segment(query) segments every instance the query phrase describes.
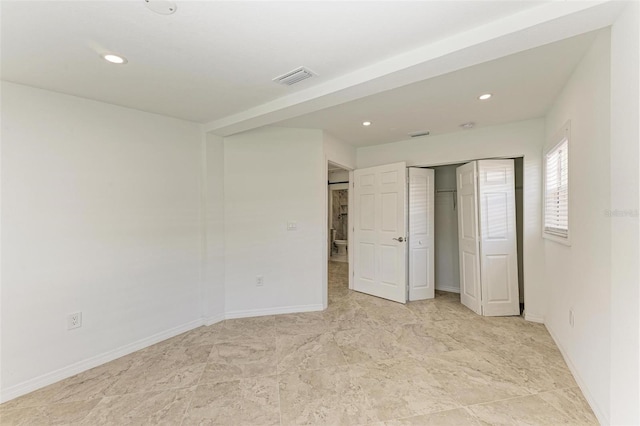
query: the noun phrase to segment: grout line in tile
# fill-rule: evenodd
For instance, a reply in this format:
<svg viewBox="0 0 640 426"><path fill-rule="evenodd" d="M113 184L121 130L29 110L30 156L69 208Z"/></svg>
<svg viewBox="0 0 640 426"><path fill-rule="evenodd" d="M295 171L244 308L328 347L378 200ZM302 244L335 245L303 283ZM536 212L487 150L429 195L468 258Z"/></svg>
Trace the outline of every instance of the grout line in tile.
<svg viewBox="0 0 640 426"><path fill-rule="evenodd" d="M193 384L189 386L182 386L166 388L145 390L133 392L124 393L120 393L108 395L104 395L102 398L120 397L140 395L143 394L157 392L161 392L176 391L190 388L195 386L197 386Z"/></svg>
<svg viewBox="0 0 640 426"><path fill-rule="evenodd" d="M463 406L462 409L480 424L482 423L481 419L467 406Z"/></svg>
<svg viewBox="0 0 640 426"><path fill-rule="evenodd" d="M577 388L582 394L582 390L578 387L580 386L567 386L569 387L564 387L553 389L539 391L534 394L537 395L548 393L555 392L557 392L571 389L575 389Z"/></svg>
<svg viewBox="0 0 640 426"><path fill-rule="evenodd" d="M279 422L280 426L284 425L283 424L282 419L282 406L281 402L280 385L280 374L277 370L276 373L276 382L278 397L278 406Z"/></svg>
<svg viewBox="0 0 640 426"><path fill-rule="evenodd" d="M207 366L208 362L205 362L204 366L196 384L192 386L194 389L192 393L182 416L182 419L180 423L180 426L182 426L186 418L186 417L196 393ZM207 358L208 360L213 350L213 345Z"/></svg>
<svg viewBox="0 0 640 426"><path fill-rule="evenodd" d="M524 395L511 397L489 401L473 404L463 405L464 408L479 406L485 405L512 400L531 397L534 396L538 396L538 394L536 393L531 393L528 395Z"/></svg>
<svg viewBox="0 0 640 426"><path fill-rule="evenodd" d="M399 417L380 421L383 423L391 421L403 420L408 419L415 417L428 415L432 415L449 411L452 411L462 409L466 409L466 407L461 405L457 406L459 407L454 408L450 408L442 410L438 410L419 414L415 414L407 416Z"/></svg>

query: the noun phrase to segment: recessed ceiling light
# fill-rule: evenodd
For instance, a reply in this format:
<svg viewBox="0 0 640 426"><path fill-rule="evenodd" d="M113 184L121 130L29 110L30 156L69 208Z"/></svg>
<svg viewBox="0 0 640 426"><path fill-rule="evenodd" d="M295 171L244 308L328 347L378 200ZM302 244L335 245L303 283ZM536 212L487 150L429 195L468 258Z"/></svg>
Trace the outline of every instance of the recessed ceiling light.
<svg viewBox="0 0 640 426"><path fill-rule="evenodd" d="M365 121L361 124L364 126L370 126L372 123L369 121Z"/></svg>
<svg viewBox="0 0 640 426"><path fill-rule="evenodd" d="M492 96L492 94L490 93L486 93L481 95L480 95L478 99L483 100L487 100L491 98Z"/></svg>
<svg viewBox="0 0 640 426"><path fill-rule="evenodd" d="M468 122L460 125L461 128L466 129L470 129L474 127L475 125L475 123L473 122Z"/></svg>
<svg viewBox="0 0 640 426"><path fill-rule="evenodd" d="M109 62L115 64L125 64L128 62L127 59L121 56L113 54L105 54L102 58Z"/></svg>

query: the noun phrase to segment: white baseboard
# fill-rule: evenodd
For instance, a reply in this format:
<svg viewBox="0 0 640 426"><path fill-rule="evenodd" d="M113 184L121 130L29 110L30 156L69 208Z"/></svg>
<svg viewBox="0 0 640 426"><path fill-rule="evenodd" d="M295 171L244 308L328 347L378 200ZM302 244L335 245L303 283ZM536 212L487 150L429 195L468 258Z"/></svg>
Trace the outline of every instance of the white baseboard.
<svg viewBox="0 0 640 426"><path fill-rule="evenodd" d="M233 311L225 313L225 318L228 319L252 317L293 313L309 312L316 311L323 311L323 304L314 304L312 305L301 305L271 308L248 310Z"/></svg>
<svg viewBox="0 0 640 426"><path fill-rule="evenodd" d="M596 402L593 396L589 391L585 383L567 352L560 342L552 328L547 325L545 325L556 345L559 349L574 378L594 413L600 424L605 425L609 425L609 419L601 408Z"/></svg>
<svg viewBox="0 0 640 426"><path fill-rule="evenodd" d="M540 323L544 324L544 317L536 314L532 314L528 313L525 308L524 315L524 319L531 322Z"/></svg>
<svg viewBox="0 0 640 426"><path fill-rule="evenodd" d="M203 319L198 319L187 323L153 335L110 351L78 362L51 372L28 380L3 390L0 395L0 404L36 390L93 368L152 345L203 325Z"/></svg>
<svg viewBox="0 0 640 426"><path fill-rule="evenodd" d="M317 311L323 311L323 304L303 305L263 309L239 311L218 314L210 317L201 318L156 334L132 343L59 369L28 380L0 391L0 403L8 401L93 368L165 340L203 325L208 326L219 322L225 319L262 316L290 313Z"/></svg>
<svg viewBox="0 0 640 426"><path fill-rule="evenodd" d="M457 293L459 294L460 293L460 289L461 288L450 285L436 285L435 288L436 290L448 292Z"/></svg>
<svg viewBox="0 0 640 426"><path fill-rule="evenodd" d="M208 326L215 324L224 320L225 319L225 315L224 313L220 313L213 316L209 317L203 319L203 325Z"/></svg>

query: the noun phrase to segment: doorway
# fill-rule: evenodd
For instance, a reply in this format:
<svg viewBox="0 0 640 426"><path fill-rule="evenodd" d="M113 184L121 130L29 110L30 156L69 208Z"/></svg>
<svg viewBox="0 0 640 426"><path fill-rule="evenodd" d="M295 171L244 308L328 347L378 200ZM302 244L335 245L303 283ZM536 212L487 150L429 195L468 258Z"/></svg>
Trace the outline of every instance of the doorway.
<svg viewBox="0 0 640 426"><path fill-rule="evenodd" d="M460 279L458 233L458 221L456 179L456 168L462 165L457 164L433 167L435 173L434 218L434 253L435 288L437 292L460 293Z"/></svg>
<svg viewBox="0 0 640 426"><path fill-rule="evenodd" d="M329 184L330 195L329 200L329 230L330 242L329 261L348 263L348 191L348 183L341 183L339 184Z"/></svg>
<svg viewBox="0 0 640 426"><path fill-rule="evenodd" d="M350 190L350 170L332 162L328 161L327 172L327 234L327 248L326 252L327 260L327 289L337 294L350 288L351 266L350 261L350 216L350 201L352 194Z"/></svg>
<svg viewBox="0 0 640 426"><path fill-rule="evenodd" d="M458 219L458 198L456 180L456 169L469 162L460 163L429 167L434 170L434 264L436 297L441 296L449 297L460 294L460 274L459 243L458 232L459 228ZM515 192L517 264L518 274L519 312L521 316L524 311L523 246L523 157L511 158L514 162L515 180L514 188Z"/></svg>

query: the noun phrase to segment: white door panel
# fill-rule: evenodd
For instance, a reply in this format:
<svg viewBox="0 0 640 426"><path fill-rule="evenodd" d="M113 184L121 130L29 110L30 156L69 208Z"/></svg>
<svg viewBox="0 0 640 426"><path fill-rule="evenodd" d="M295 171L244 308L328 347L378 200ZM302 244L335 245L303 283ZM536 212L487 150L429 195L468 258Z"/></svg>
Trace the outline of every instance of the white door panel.
<svg viewBox="0 0 640 426"><path fill-rule="evenodd" d="M461 303L478 314L482 315L480 264L480 252L478 231L476 162L472 162L456 168L458 207L458 228L460 271L460 287Z"/></svg>
<svg viewBox="0 0 640 426"><path fill-rule="evenodd" d="M409 237L408 241L409 247L409 301L434 298L435 292L434 247L434 170L429 169L409 168Z"/></svg>
<svg viewBox="0 0 640 426"><path fill-rule="evenodd" d="M483 315L488 316L520 315L517 258L517 243L515 215L515 172L513 160L478 160L478 170L479 182L478 186L480 203L479 216L480 230L481 270Z"/></svg>
<svg viewBox="0 0 640 426"><path fill-rule="evenodd" d="M354 290L402 303L406 303L406 247L405 243L407 226L406 211L407 190L406 183L406 163L397 163L387 165L354 170L354 207L353 217L354 235L353 254Z"/></svg>

